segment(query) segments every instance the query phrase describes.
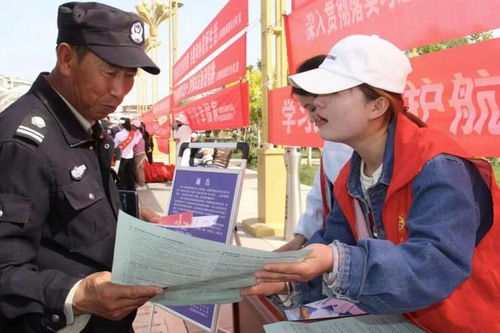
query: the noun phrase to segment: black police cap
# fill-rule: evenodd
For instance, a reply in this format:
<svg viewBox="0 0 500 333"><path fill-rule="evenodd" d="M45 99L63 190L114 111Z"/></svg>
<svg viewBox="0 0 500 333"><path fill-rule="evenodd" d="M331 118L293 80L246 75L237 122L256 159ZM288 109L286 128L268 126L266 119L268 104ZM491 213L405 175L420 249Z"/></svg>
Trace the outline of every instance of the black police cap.
<svg viewBox="0 0 500 333"><path fill-rule="evenodd" d="M152 74L159 74L160 70L157 66L146 54L144 48L144 24L138 15L96 2L69 2L59 6L58 13L58 33L57 44L64 42L75 45L85 45L95 54L110 64L127 68L141 68Z"/></svg>

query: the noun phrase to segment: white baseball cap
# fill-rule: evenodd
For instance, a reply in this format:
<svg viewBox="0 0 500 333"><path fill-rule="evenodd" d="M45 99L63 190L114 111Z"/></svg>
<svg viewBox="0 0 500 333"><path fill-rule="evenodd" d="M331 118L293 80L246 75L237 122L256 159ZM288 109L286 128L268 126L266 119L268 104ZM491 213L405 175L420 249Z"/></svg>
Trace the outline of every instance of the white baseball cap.
<svg viewBox="0 0 500 333"><path fill-rule="evenodd" d="M136 127L139 128L141 127L141 123L140 120L136 119L135 119L131 121L131 125Z"/></svg>
<svg viewBox="0 0 500 333"><path fill-rule="evenodd" d="M340 40L334 45L319 68L289 76L289 81L293 86L314 94L328 94L351 88L364 83L377 88L396 93L403 93L406 83L407 76L412 70L409 60L403 51L388 41L383 39L376 35L351 35Z"/></svg>
<svg viewBox="0 0 500 333"><path fill-rule="evenodd" d="M187 117L186 118L185 114L181 113L176 116L175 120L180 122L186 125L190 124L189 123Z"/></svg>

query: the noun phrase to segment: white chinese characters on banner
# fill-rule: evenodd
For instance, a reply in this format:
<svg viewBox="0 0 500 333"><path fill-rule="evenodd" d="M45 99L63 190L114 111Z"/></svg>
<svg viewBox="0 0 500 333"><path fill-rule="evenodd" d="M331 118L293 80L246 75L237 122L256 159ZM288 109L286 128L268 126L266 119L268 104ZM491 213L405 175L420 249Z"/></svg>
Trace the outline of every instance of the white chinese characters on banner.
<svg viewBox="0 0 500 333"><path fill-rule="evenodd" d="M190 64L198 63L198 60L205 56L216 45L218 41L224 39L224 37L233 31L237 27L242 23L243 18L241 13L238 13L220 29L218 27L218 22L215 22L213 26L202 34L201 38L196 42L190 50L189 54Z"/></svg>
<svg viewBox="0 0 500 333"><path fill-rule="evenodd" d="M331 35L336 31L364 21L365 19L369 19L372 15L379 15L382 9L387 9L391 10L412 0L330 0L325 2L322 11L315 9L306 15L306 20L305 25L307 40L312 41L321 38L325 35Z"/></svg>
<svg viewBox="0 0 500 333"><path fill-rule="evenodd" d="M310 122L308 112L299 104L295 102L290 98L283 100L281 111L284 119L281 121L281 125L285 128L285 134L297 133L297 129L302 129L306 134L313 133L317 133L318 131L317 127Z"/></svg>
<svg viewBox="0 0 500 333"><path fill-rule="evenodd" d="M476 77L468 77L460 73L454 73L450 84L440 83L433 83L429 78L421 78L422 84L418 87L413 81L408 81L408 89L403 94L410 111L426 122L433 122L432 111L443 112L447 110L453 111L455 115L448 128L449 132L455 135L469 135L473 133L480 135L500 135L500 112L495 89L500 85L500 76L491 76L486 69L478 69ZM446 87L451 87L451 92L445 92ZM445 101L443 96L451 96Z"/></svg>

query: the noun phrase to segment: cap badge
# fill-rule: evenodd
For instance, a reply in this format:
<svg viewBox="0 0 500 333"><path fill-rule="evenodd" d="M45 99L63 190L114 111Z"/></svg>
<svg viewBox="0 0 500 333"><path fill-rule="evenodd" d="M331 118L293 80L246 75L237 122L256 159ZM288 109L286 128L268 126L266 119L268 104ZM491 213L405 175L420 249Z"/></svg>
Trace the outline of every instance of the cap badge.
<svg viewBox="0 0 500 333"><path fill-rule="evenodd" d="M86 169L87 169L85 164L83 164L79 166L76 166L72 169L70 173L73 180L80 180L82 179Z"/></svg>
<svg viewBox="0 0 500 333"><path fill-rule="evenodd" d="M44 119L38 116L35 116L31 118L31 123L37 127L39 128L43 128L46 127L46 123L45 123Z"/></svg>
<svg viewBox="0 0 500 333"><path fill-rule="evenodd" d="M142 23L139 21L135 21L137 22L133 23L130 29L130 37L133 42L139 45L143 43L144 39L144 29Z"/></svg>

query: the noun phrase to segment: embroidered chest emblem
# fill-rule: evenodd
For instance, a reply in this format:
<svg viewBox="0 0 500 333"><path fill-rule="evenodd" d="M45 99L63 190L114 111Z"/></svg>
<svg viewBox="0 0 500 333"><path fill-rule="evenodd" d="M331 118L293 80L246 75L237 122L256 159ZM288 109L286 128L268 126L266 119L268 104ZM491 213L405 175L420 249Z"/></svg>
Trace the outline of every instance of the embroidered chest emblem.
<svg viewBox="0 0 500 333"><path fill-rule="evenodd" d="M81 180L87 168L85 164L83 164L79 166L76 166L70 171L71 177L74 180Z"/></svg>
<svg viewBox="0 0 500 333"><path fill-rule="evenodd" d="M405 214L400 214L398 217L398 231L403 231L406 226L406 222L407 218Z"/></svg>

